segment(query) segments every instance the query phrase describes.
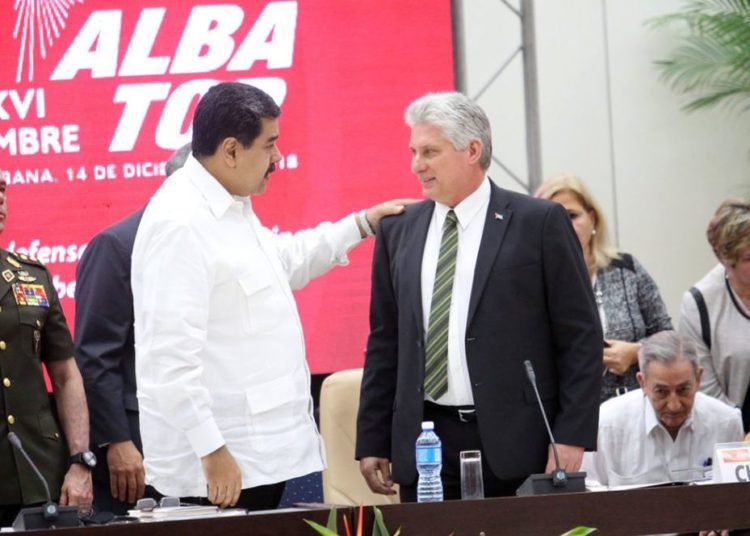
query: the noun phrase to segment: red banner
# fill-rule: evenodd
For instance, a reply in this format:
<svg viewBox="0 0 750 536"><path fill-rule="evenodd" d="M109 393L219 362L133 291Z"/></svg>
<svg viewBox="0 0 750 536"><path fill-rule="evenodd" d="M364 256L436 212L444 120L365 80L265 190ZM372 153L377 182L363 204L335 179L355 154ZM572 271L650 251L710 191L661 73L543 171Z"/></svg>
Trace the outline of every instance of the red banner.
<svg viewBox="0 0 750 536"><path fill-rule="evenodd" d="M409 170L408 130L403 123L403 110L411 100L428 92L453 88L450 0L337 0L216 2L212 1L17 0L0 5L0 170L8 183L9 220L2 238L3 247L36 256L50 268L71 328L74 315L75 267L91 236L142 206L164 179L164 164L174 149L191 140L190 120L199 97L217 81L240 80L267 90L282 107L280 148L285 157L263 196L254 199L254 206L266 226L291 231L338 218L387 198L420 196L419 186ZM297 293L313 373L361 366L367 330L371 241L354 250L350 267L338 268Z"/></svg>

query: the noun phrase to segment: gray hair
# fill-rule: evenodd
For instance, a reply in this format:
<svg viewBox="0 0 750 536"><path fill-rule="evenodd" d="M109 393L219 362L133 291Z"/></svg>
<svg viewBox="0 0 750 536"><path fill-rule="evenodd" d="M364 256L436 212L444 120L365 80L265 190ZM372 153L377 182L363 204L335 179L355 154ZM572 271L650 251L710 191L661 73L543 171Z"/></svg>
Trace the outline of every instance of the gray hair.
<svg viewBox="0 0 750 536"><path fill-rule="evenodd" d="M174 173L174 172L183 167L191 151L191 143L189 142L176 150L166 163L165 168L165 175L168 177Z"/></svg>
<svg viewBox="0 0 750 536"><path fill-rule="evenodd" d="M420 123L426 123L434 125L440 128L445 138L449 140L457 151L466 149L472 139L479 139L483 145L482 152L480 156L480 164L485 171L490 167L492 154L491 128L488 118L480 106L461 93L435 93L424 96L411 103L405 113L405 121L410 126Z"/></svg>
<svg viewBox="0 0 750 536"><path fill-rule="evenodd" d="M659 332L642 341L638 356L639 364L641 372L645 375L649 363L654 362L659 362L667 366L669 366L681 360L686 360L692 364L694 372L697 373L699 369L699 364L696 349L692 341L685 339L678 331L669 330Z"/></svg>

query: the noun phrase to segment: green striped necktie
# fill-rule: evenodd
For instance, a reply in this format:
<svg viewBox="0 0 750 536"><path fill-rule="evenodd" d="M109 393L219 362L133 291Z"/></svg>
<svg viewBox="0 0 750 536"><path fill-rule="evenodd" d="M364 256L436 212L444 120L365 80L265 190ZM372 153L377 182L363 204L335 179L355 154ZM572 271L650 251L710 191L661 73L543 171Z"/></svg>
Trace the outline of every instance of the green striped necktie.
<svg viewBox="0 0 750 536"><path fill-rule="evenodd" d="M456 264L458 241L457 216L453 210L449 210L446 216L444 224L431 303L429 323L425 352L425 371L424 388L427 395L436 400L446 393L448 386L448 340L450 307Z"/></svg>

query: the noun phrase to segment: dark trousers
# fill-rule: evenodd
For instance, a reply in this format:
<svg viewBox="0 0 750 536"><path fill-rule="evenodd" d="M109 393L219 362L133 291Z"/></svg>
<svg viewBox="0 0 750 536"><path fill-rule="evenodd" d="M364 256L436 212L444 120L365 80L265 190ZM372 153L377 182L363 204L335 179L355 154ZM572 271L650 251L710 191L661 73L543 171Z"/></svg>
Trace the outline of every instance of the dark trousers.
<svg viewBox="0 0 750 536"><path fill-rule="evenodd" d="M109 469L107 459L107 446L102 448L93 444L91 449L97 457L97 464L92 473L93 501L93 507L95 512L110 512L116 515L126 515L128 510L134 508L135 504L121 501L112 496L110 488L110 480ZM142 455L142 446L139 428L139 412L131 410L126 410L131 439Z"/></svg>
<svg viewBox="0 0 750 536"><path fill-rule="evenodd" d="M525 479L500 480L496 477L489 466L483 448L477 422L474 414L464 412L461 418L457 407L440 406L429 402L425 402L424 411L424 421L434 421L436 433L441 440L443 465L441 474L445 500L456 500L461 499L460 467L460 452L464 450L482 450L482 468L485 497L491 497L514 496L516 490ZM417 480L412 485L400 485L400 497L402 502L416 502Z"/></svg>
<svg viewBox="0 0 750 536"><path fill-rule="evenodd" d="M116 515L126 515L128 510L134 508L135 503L129 503L119 500L111 495L109 469L107 462L107 448L102 448L96 447L92 449L97 458L97 465L92 471L93 508L95 512L110 512Z"/></svg>
<svg viewBox="0 0 750 536"><path fill-rule="evenodd" d="M268 510L276 509L280 503L284 490L286 482L282 482L274 484L259 486L242 490L237 503L234 507L244 509L251 511ZM211 504L206 497L182 497L180 502L201 505L209 505ZM164 496L150 486L146 487L146 496L154 498L158 501Z"/></svg>

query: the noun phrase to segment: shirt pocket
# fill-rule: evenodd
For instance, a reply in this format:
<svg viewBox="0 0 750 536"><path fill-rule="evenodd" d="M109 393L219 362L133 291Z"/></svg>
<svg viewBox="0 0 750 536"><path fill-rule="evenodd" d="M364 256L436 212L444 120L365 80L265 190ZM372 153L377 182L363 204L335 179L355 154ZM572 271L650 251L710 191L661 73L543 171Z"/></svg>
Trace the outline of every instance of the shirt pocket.
<svg viewBox="0 0 750 536"><path fill-rule="evenodd" d="M275 282L272 274L261 271L239 273L237 279L240 289L241 306L240 311L242 328L246 334L255 334L266 332L276 327L283 317L285 299L281 290Z"/></svg>
<svg viewBox="0 0 750 536"><path fill-rule="evenodd" d="M57 423L52 415L47 412L41 412L38 416L40 436L48 440L50 440L58 443L62 442L60 430Z"/></svg>
<svg viewBox="0 0 750 536"><path fill-rule="evenodd" d="M305 392L294 381L291 377L282 377L258 385L246 390L246 400L250 417L253 449L259 452L270 452L281 447L293 439L298 426L303 424L307 406Z"/></svg>
<svg viewBox="0 0 750 536"><path fill-rule="evenodd" d="M40 357L42 349L42 332L48 313L48 308L29 306L19 306L19 333L21 343L24 353L36 357Z"/></svg>

